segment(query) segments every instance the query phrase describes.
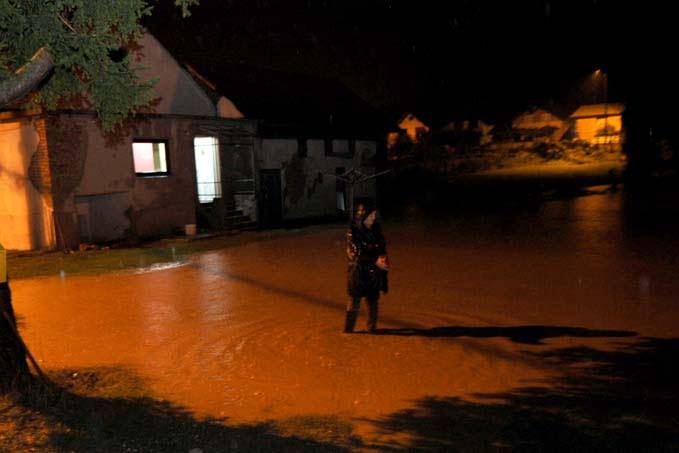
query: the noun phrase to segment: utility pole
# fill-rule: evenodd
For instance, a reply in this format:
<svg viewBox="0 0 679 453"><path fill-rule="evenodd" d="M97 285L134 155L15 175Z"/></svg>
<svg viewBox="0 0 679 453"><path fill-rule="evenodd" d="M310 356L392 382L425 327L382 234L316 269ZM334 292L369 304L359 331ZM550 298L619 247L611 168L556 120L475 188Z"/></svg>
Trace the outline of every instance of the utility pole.
<svg viewBox="0 0 679 453"><path fill-rule="evenodd" d="M607 150L610 151L610 137L608 129L607 101L608 93L608 78L606 73L602 71L603 80L604 108L604 126L605 142Z"/></svg>

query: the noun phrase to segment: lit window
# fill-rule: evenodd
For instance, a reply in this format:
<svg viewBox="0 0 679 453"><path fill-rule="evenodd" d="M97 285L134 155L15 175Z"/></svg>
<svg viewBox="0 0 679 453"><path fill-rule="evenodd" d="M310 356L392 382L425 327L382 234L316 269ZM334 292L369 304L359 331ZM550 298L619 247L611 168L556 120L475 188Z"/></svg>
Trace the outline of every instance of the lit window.
<svg viewBox="0 0 679 453"><path fill-rule="evenodd" d="M219 160L219 143L217 137L206 137L194 137L194 148L196 167L196 173L198 197L200 203L212 203L215 198L221 197L221 172Z"/></svg>
<svg viewBox="0 0 679 453"><path fill-rule="evenodd" d="M133 152L135 173L140 176L160 176L168 174L167 157L167 143L164 141L135 141L133 144Z"/></svg>

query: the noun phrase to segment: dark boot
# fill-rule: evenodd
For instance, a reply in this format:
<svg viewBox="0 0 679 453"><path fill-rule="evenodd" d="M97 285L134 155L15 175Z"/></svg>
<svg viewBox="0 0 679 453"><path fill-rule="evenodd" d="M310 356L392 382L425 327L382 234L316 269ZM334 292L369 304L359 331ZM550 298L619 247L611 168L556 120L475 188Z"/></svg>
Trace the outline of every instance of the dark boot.
<svg viewBox="0 0 679 453"><path fill-rule="evenodd" d="M368 315L367 328L370 333L375 333L377 329L378 309L378 300L376 299L373 300L369 299L367 300L368 306Z"/></svg>
<svg viewBox="0 0 679 453"><path fill-rule="evenodd" d="M357 318L358 312L356 311L346 311L345 325L344 328L343 332L346 333L353 333L355 326Z"/></svg>

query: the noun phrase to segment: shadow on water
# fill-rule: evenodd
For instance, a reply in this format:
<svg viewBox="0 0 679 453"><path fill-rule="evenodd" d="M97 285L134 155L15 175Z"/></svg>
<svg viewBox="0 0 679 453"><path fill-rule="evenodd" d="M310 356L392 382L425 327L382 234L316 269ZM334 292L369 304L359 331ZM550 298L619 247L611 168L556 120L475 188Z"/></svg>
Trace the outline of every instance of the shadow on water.
<svg viewBox="0 0 679 453"><path fill-rule="evenodd" d="M679 451L679 417L676 412L679 401L679 368L674 366L679 355L679 339L658 339L646 338L635 344L612 351L603 351L588 347L566 348L539 353L526 353L564 370L564 375L546 381L547 386L524 387L505 393L475 395L476 402L455 398L430 397L418 400L413 407L371 421L382 434L406 434L410 439L399 443L378 443L370 447L384 451L597 451Z"/></svg>
<svg viewBox="0 0 679 453"><path fill-rule="evenodd" d="M410 329L406 328L394 329L378 329L376 335L412 336L433 337L461 337L484 338L500 337L507 338L516 343L541 345L544 339L559 337L580 337L584 338L605 337L627 337L636 336L634 331L596 330L584 328L534 325L529 326L501 327L470 327L452 326L436 327L428 329Z"/></svg>
<svg viewBox="0 0 679 453"><path fill-rule="evenodd" d="M204 451L282 451L301 452L310 451L342 452L359 445L358 439L352 435L351 426L334 418L309 416L280 422L263 422L254 424L228 425L225 419L198 419L186 410L171 403L150 398L142 380L133 373L120 368L95 368L78 371L62 371L52 377L58 384L53 388L46 389L39 387L15 407L0 412L0 425L10 420L15 426L14 432L18 434L10 450L36 448L41 451L108 451L187 452L193 449ZM35 433L36 419L43 422L42 432ZM303 438L289 432L291 428L303 433ZM27 435L30 445L20 443L23 435Z"/></svg>

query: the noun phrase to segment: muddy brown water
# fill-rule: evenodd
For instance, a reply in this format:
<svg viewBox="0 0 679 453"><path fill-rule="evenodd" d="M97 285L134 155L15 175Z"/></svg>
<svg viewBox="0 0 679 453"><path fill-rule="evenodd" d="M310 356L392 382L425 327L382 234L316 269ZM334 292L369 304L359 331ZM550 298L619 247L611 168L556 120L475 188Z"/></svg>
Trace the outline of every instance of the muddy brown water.
<svg viewBox="0 0 679 453"><path fill-rule="evenodd" d="M674 241L663 236L629 233L621 193L601 192L571 199L549 201L532 210L495 215L451 216L432 221L415 208L406 220L384 224L392 262L390 293L381 300L380 325L383 335L341 335L345 302L344 230L340 226L316 229L192 256L188 262L160 269L95 276L57 276L13 281L15 308L24 321L23 333L34 354L47 369L123 366L146 378L155 396L185 407L201 416L223 417L230 423L282 419L300 415L335 415L354 424L357 433L368 440L386 437L370 421L407 408L426 397L456 397L467 401L529 385L538 387L564 371L530 355L546 349L584 346L610 350L643 337L670 338L679 334L679 283ZM362 310L358 330L363 330L366 313Z"/></svg>

